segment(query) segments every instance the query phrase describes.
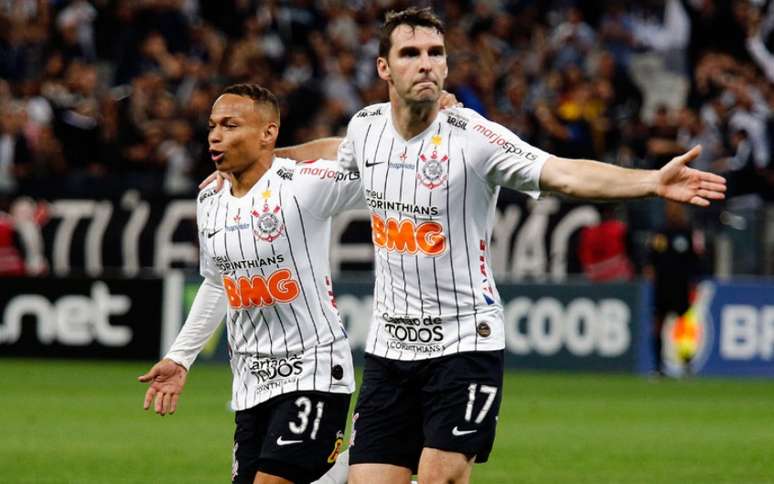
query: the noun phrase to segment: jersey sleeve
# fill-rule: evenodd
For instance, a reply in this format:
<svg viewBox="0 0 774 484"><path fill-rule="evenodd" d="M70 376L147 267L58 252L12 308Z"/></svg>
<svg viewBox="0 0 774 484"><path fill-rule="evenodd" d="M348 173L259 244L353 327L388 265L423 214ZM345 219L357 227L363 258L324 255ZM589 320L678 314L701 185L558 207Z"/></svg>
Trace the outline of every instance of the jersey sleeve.
<svg viewBox="0 0 774 484"><path fill-rule="evenodd" d="M216 284L222 284L221 280L221 276L210 254L209 248L207 244L208 237L206 235L208 231L214 230L214 225L207 225L212 223L212 218L209 213L213 203L210 199L215 196L214 182L199 193L197 200L197 227L199 247L199 269L200 275Z"/></svg>
<svg viewBox="0 0 774 484"><path fill-rule="evenodd" d="M178 363L189 369L207 341L217 328L227 311L226 297L223 286L205 278L199 288L193 302L191 309L181 330L165 357Z"/></svg>
<svg viewBox="0 0 774 484"><path fill-rule="evenodd" d="M323 219L331 217L346 210L361 208L367 208L361 185L359 172L342 169L338 161L330 160L318 160L297 165L294 177L294 191L300 202L304 207L319 218Z"/></svg>
<svg viewBox="0 0 774 484"><path fill-rule="evenodd" d="M473 167L479 175L493 185L498 185L524 192L534 198L538 197L540 193L539 179L544 162L552 155L523 141L515 134L503 126L488 120L469 110L464 110L470 113L473 121L469 141L474 155L472 159Z"/></svg>
<svg viewBox="0 0 774 484"><path fill-rule="evenodd" d="M350 130L348 129L347 135L342 142L341 142L337 151L337 159L339 166L343 169L350 171L359 171L355 157L354 148L354 144L350 136Z"/></svg>
<svg viewBox="0 0 774 484"><path fill-rule="evenodd" d="M372 132L372 128L376 130L376 125L381 126L385 121L385 116L389 116L389 103L381 103L365 107L353 115L348 124L345 139L340 143L337 155L337 159L342 168L351 171L359 171L359 164L364 160L356 158L359 152L361 157L365 156L364 145L369 137L369 132Z"/></svg>

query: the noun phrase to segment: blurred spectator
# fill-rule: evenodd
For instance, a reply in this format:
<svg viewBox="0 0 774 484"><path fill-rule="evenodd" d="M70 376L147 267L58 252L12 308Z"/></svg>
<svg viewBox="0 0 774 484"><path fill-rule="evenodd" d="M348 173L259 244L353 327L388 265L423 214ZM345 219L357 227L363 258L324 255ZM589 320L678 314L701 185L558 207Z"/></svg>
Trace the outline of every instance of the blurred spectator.
<svg viewBox="0 0 774 484"><path fill-rule="evenodd" d="M664 206L665 224L650 237L648 263L644 272L652 280L654 289L654 313L652 339L652 349L657 374L663 374L663 361L662 357L663 345L662 333L666 318L682 316L688 309L690 305L689 299L691 288L701 273L700 258L704 253L704 235L692 227L686 207L673 202L666 202Z"/></svg>
<svg viewBox="0 0 774 484"><path fill-rule="evenodd" d="M14 241L15 235L13 220L7 213L0 211L0 276L15 276L24 275L25 271L23 259Z"/></svg>
<svg viewBox="0 0 774 484"><path fill-rule="evenodd" d="M662 105L657 107L650 123L647 147L647 154L652 163L651 168L658 169L668 162L674 156L682 152L677 145L677 138L678 130L676 122L671 113L668 106Z"/></svg>
<svg viewBox="0 0 774 484"><path fill-rule="evenodd" d="M94 22L97 16L97 11L87 0L73 0L59 12L56 18L56 24L64 46L64 51L68 53L68 58L80 58L93 62L96 58L96 52L94 28Z"/></svg>
<svg viewBox="0 0 774 484"><path fill-rule="evenodd" d="M182 120L174 120L168 125L166 131L168 138L160 144L158 148L161 161L166 167L164 178L164 192L169 195L182 195L190 193L197 184L192 177L193 167L193 158L195 154L189 151L193 132L189 124Z"/></svg>
<svg viewBox="0 0 774 484"><path fill-rule="evenodd" d="M358 92L353 82L355 76L356 60L353 54L347 51L338 52L338 57L330 60L330 64L326 69L328 73L325 80L323 91L327 98L340 104L346 116L350 117L362 107L363 105Z"/></svg>
<svg viewBox="0 0 774 484"><path fill-rule="evenodd" d="M68 0L57 2L17 0L0 4L0 110L18 112L22 119L4 122L2 163L4 191L30 180L35 196L59 190L74 196L95 196L95 185L111 195L132 186L144 187L149 195L193 193L192 181L211 168L203 145L208 108L220 86L239 81L260 82L279 95L284 123L280 143L295 143L319 135L342 134L349 115L363 105L386 100L385 88L377 79L373 58L378 48L377 30L386 10L407 5L407 1L347 2L227 0L215 3L198 0ZM465 105L516 131L526 140L560 155L597 158L627 166L657 166L672 154L699 143L705 147L698 164L737 173L747 145L752 148L752 174L768 177L774 134L774 74L771 35L774 30L774 2L727 2L716 0L636 0L632 2L442 2L437 10L446 17L450 76L446 85ZM744 183L744 190L764 190L769 185Z"/></svg>
<svg viewBox="0 0 774 484"><path fill-rule="evenodd" d="M626 224L616 217L616 208L612 205L603 205L600 210L601 220L597 225L586 227L581 230L579 245L579 259L584 273L588 279L595 282L628 281L634 276L634 269L629 254L630 250L628 248L631 242Z"/></svg>
<svg viewBox="0 0 774 484"><path fill-rule="evenodd" d="M733 155L719 160L715 163L714 169L723 174L727 179L729 198L745 195L758 194L764 199L770 201L774 200L774 170L761 166L755 160L753 145L747 134L744 130L737 130L731 136L730 141Z"/></svg>
<svg viewBox="0 0 774 484"><path fill-rule="evenodd" d="M633 38L637 46L646 49L644 53L638 54L631 59L632 76L644 94L644 100L642 116L646 121L650 119L657 107L664 105L674 109L682 106L689 91L687 53L690 37L690 21L681 0L666 0L661 11L654 11L647 6L633 10L632 17Z"/></svg>
<svg viewBox="0 0 774 484"><path fill-rule="evenodd" d="M31 175L32 169L30 147L22 131L26 118L26 113L23 107L17 102L10 103L6 102L0 108L0 194L15 194L21 192L20 187Z"/></svg>
<svg viewBox="0 0 774 484"><path fill-rule="evenodd" d="M589 53L595 45L596 38L596 34L589 25L585 23L580 10L575 7L569 7L565 13L565 20L555 27L551 36L550 41L551 47L555 51L553 67L560 70L572 65L581 65L583 60Z"/></svg>

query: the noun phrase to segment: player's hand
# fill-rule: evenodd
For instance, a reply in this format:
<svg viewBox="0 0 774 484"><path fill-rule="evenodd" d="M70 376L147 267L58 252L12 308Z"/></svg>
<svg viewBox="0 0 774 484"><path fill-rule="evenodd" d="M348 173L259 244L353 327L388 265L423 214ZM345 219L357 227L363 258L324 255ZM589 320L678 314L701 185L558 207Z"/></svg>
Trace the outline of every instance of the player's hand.
<svg viewBox="0 0 774 484"><path fill-rule="evenodd" d="M463 107L462 103L458 101L455 95L443 89L439 98L439 105L441 110L456 107Z"/></svg>
<svg viewBox="0 0 774 484"><path fill-rule="evenodd" d="M725 198L726 186L726 179L715 174L694 169L687 166L689 162L697 158L701 152L701 145L694 147L682 155L675 157L657 172L658 179L656 193L663 198L679 202L705 207L709 205L711 200L721 200Z"/></svg>
<svg viewBox="0 0 774 484"><path fill-rule="evenodd" d="M219 192L222 188L224 184L225 177L222 173L218 171L214 171L197 186L201 190L207 186L214 181L216 181L215 192Z"/></svg>
<svg viewBox="0 0 774 484"><path fill-rule="evenodd" d="M155 398L155 412L160 415L173 414L176 409L178 400L186 381L187 375L187 370L173 361L168 359L163 359L157 363L145 374L138 377L138 381L146 383L150 381L150 385L146 393L143 408L148 411Z"/></svg>

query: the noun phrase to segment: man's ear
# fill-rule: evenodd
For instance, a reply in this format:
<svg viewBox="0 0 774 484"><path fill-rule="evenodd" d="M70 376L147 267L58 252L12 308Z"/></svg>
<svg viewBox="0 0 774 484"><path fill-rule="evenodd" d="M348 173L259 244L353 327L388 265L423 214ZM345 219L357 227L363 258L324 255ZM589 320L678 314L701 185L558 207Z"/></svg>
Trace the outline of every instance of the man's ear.
<svg viewBox="0 0 774 484"><path fill-rule="evenodd" d="M378 74L381 79L387 81L391 81L391 73L389 63L385 57L378 57L376 61L376 65Z"/></svg>
<svg viewBox="0 0 774 484"><path fill-rule="evenodd" d="M265 144L270 145L275 145L279 132L279 124L274 121L269 121L266 125L263 131L262 136L262 140Z"/></svg>

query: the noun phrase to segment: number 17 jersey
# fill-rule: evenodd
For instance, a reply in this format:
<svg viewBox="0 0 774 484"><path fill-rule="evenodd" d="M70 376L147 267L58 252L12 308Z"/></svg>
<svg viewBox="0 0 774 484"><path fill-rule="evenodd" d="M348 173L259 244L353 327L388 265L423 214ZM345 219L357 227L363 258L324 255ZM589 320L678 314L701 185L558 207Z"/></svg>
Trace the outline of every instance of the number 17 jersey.
<svg viewBox="0 0 774 484"><path fill-rule="evenodd" d="M404 140L393 127L391 105L386 103L366 107L352 118L338 158L344 166L359 171L371 219L372 240L375 250L374 312L366 347L367 352L391 359L408 360L426 359L467 351L488 351L504 349L503 309L490 268L489 244L500 185L515 189L536 197L539 193L539 176L543 165L550 155L520 140L514 133L468 109L441 110L427 129L409 140Z"/></svg>

